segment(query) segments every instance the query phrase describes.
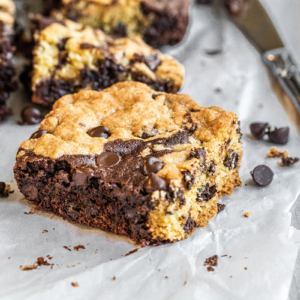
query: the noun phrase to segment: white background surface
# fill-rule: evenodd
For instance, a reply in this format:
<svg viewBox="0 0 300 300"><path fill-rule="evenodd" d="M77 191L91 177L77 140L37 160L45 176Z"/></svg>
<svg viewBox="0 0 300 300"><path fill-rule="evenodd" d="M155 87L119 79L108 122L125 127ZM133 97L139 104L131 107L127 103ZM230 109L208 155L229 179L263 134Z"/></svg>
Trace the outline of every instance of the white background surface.
<svg viewBox="0 0 300 300"><path fill-rule="evenodd" d="M266 154L272 145L265 141L253 141L249 134L249 123L256 121L268 122L279 127L289 125L291 129L291 139L287 146L278 147L279 150L288 149L292 156L299 156L300 140L296 129L273 92L267 72L261 61L260 56L229 20L224 21L225 52L216 56L206 56L200 48L201 37L206 33L205 7L194 9L192 24L186 40L179 46L165 51L176 57L186 67L186 82L181 93L186 93L203 106L217 105L237 113L242 123L244 157L241 173L243 183L248 185L237 189L231 197L224 198L220 201L228 206L205 228L199 228L189 239L170 245L153 248L144 248L129 256L123 256L136 247L126 240L101 231L71 224L50 214L24 214L32 209L31 205L23 200L14 183L12 169L19 144L33 133L39 126L19 126L11 119L0 125L0 181L11 182L15 193L0 202L0 299L9 299L181 299L287 299L299 246L300 236L299 232L290 227L291 215L289 211L300 191L299 163L289 168L283 168L278 165L278 159L266 159ZM250 172L257 164L268 164L275 174L272 184L265 188L256 187L252 182ZM52 270L48 265L28 272L20 271L19 266L33 263L41 255L54 265ZM26 103L24 91L20 90L10 101L17 119L20 109L20 103ZM219 263L214 272L208 272L203 265L205 259L215 254L219 255ZM276 16L276 8L283 13L285 8L279 3L296 2L279 0L272 7ZM297 44L289 34L285 35L290 49L297 48ZM74 251L73 246L84 244L85 250ZM248 219L242 216L249 209L252 213ZM79 288L72 287L70 282L78 282ZM69 246L73 251L66 250L62 246ZM49 261L45 255L50 255L54 258ZM220 93L215 92L216 88L222 89Z"/></svg>

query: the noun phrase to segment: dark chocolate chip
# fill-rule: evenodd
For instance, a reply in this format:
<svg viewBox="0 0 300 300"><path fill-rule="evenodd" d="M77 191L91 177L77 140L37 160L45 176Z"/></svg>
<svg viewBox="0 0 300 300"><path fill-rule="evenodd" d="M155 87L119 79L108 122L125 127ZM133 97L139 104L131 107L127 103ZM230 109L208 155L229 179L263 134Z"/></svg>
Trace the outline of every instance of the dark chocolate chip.
<svg viewBox="0 0 300 300"><path fill-rule="evenodd" d="M21 118L22 116L23 123L30 125L37 124L41 122L43 118L43 117L41 113L37 108L33 107L26 107L22 110L21 114Z"/></svg>
<svg viewBox="0 0 300 300"><path fill-rule="evenodd" d="M167 184L165 180L161 178L157 175L153 173L151 173L148 177L144 184L144 188L147 193L151 193L158 190L158 191L163 190L167 190Z"/></svg>
<svg viewBox="0 0 300 300"><path fill-rule="evenodd" d="M103 152L103 153L98 156L97 155L96 161L98 166L101 167L106 167L104 168L112 167L116 166L121 161L121 157L117 154L113 152Z"/></svg>
<svg viewBox="0 0 300 300"><path fill-rule="evenodd" d="M282 158L282 165L285 166L290 166L298 162L299 160L300 159L296 157L294 158L283 155Z"/></svg>
<svg viewBox="0 0 300 300"><path fill-rule="evenodd" d="M268 133L270 141L277 144L282 144L282 145L287 143L288 141L289 131L289 127L276 128L275 126L275 130Z"/></svg>
<svg viewBox="0 0 300 300"><path fill-rule="evenodd" d="M267 133L270 128L269 124L267 123L253 123L250 125L250 129L252 134L255 138L259 140L263 139L264 135L267 134Z"/></svg>
<svg viewBox="0 0 300 300"><path fill-rule="evenodd" d="M157 173L164 167L164 163L161 159L154 157L148 157L144 162L144 171L146 175L150 174L151 173Z"/></svg>
<svg viewBox="0 0 300 300"><path fill-rule="evenodd" d="M145 57L145 62L147 66L148 66L150 70L155 71L161 62L159 57L157 56L159 55L151 55L153 56L149 56Z"/></svg>
<svg viewBox="0 0 300 300"><path fill-rule="evenodd" d="M6 186L5 182L0 182L0 193L1 195L4 191Z"/></svg>
<svg viewBox="0 0 300 300"><path fill-rule="evenodd" d="M250 173L255 183L260 186L266 186L270 184L272 182L274 173L273 172L268 166L264 165L259 165Z"/></svg>
<svg viewBox="0 0 300 300"><path fill-rule="evenodd" d="M31 135L30 139L37 139L43 135L49 133L48 131L44 130L39 130L35 132Z"/></svg>
<svg viewBox="0 0 300 300"><path fill-rule="evenodd" d="M110 129L105 126L100 126L96 127L90 130L88 133L91 137L101 137L107 139L111 134Z"/></svg>
<svg viewBox="0 0 300 300"><path fill-rule="evenodd" d="M93 170L89 168L84 168L84 167L82 168L77 168L73 174L72 177L72 181L74 185L84 185L86 183L87 179L93 176Z"/></svg>
<svg viewBox="0 0 300 300"><path fill-rule="evenodd" d="M217 213L218 213L224 210L226 206L227 205L223 204L217 203L217 207L218 209Z"/></svg>

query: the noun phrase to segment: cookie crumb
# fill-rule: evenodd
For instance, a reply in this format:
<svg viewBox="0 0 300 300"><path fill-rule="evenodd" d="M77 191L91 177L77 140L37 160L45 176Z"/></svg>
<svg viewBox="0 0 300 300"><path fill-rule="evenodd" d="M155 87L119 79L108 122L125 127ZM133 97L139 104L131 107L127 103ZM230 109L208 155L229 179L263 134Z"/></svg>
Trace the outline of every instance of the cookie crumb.
<svg viewBox="0 0 300 300"><path fill-rule="evenodd" d="M209 272L214 271L214 267L213 269L212 266L217 266L218 264L218 255L214 255L214 256L207 258L204 263L204 266L208 266L207 268L207 272L208 270Z"/></svg>
<svg viewBox="0 0 300 300"><path fill-rule="evenodd" d="M48 232L48 230L43 230L42 233L44 233Z"/></svg>
<svg viewBox="0 0 300 300"><path fill-rule="evenodd" d="M36 269L40 266L50 266L52 270L53 266L54 265L47 262L49 261L46 261L43 257L39 257L36 262L31 265L22 266L22 265L18 268L23 271L28 271Z"/></svg>
<svg viewBox="0 0 300 300"><path fill-rule="evenodd" d="M286 167L287 167L291 166L299 161L299 158L296 157L294 158L283 155L282 157L281 166Z"/></svg>
<svg viewBox="0 0 300 300"><path fill-rule="evenodd" d="M244 213L244 216L248 218L249 217L251 212L250 211L246 211L248 212Z"/></svg>
<svg viewBox="0 0 300 300"><path fill-rule="evenodd" d="M166 279L168 279L168 276L165 276Z"/></svg>
<svg viewBox="0 0 300 300"><path fill-rule="evenodd" d="M282 151L284 152L279 152L277 148L273 147L274 148L270 148L268 154L267 152L267 157L269 158L273 158L285 156L288 156L289 154L287 150Z"/></svg>
<svg viewBox="0 0 300 300"><path fill-rule="evenodd" d="M185 286L187 282L185 281L183 285Z"/></svg>
<svg viewBox="0 0 300 300"><path fill-rule="evenodd" d="M73 248L75 251L79 251L79 249L84 249L86 248L82 245L76 245L78 246L74 246Z"/></svg>
<svg viewBox="0 0 300 300"><path fill-rule="evenodd" d="M79 287L79 286L78 282L71 282L71 285L74 287Z"/></svg>
<svg viewBox="0 0 300 300"><path fill-rule="evenodd" d="M249 268L246 267L243 269L247 270Z"/></svg>
<svg viewBox="0 0 300 300"><path fill-rule="evenodd" d="M136 248L138 249L135 249L124 255L126 256L130 255L138 251L140 249Z"/></svg>
<svg viewBox="0 0 300 300"><path fill-rule="evenodd" d="M62 247L69 251L71 251L71 249L69 247L65 246Z"/></svg>
<svg viewBox="0 0 300 300"><path fill-rule="evenodd" d="M8 257L9 260L11 257Z"/></svg>
<svg viewBox="0 0 300 300"><path fill-rule="evenodd" d="M112 280L116 280L116 279L115 275L112 279Z"/></svg>

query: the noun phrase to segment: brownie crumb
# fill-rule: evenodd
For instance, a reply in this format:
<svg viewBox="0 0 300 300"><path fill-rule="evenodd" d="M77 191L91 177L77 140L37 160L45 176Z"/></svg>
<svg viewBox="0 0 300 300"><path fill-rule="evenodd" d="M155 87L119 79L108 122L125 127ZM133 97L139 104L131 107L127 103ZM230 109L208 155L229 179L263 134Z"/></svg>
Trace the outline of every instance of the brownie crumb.
<svg viewBox="0 0 300 300"><path fill-rule="evenodd" d="M71 249L69 247L65 246L62 247L69 251L71 251Z"/></svg>
<svg viewBox="0 0 300 300"><path fill-rule="evenodd" d="M79 287L79 284L76 282L71 282L71 285L74 287Z"/></svg>
<svg viewBox="0 0 300 300"><path fill-rule="evenodd" d="M225 257L229 255L227 255L223 255L220 257Z"/></svg>
<svg viewBox="0 0 300 300"><path fill-rule="evenodd" d="M34 213L30 211L28 212L23 212L25 213L23 214L30 215Z"/></svg>
<svg viewBox="0 0 300 300"><path fill-rule="evenodd" d="M48 232L48 230L43 230L42 233L44 233Z"/></svg>
<svg viewBox="0 0 300 300"><path fill-rule="evenodd" d="M214 255L214 256L207 258L204 263L204 266L208 266L207 269L209 272L214 271L214 268L211 267L219 265L218 264L218 255Z"/></svg>
<svg viewBox="0 0 300 300"><path fill-rule="evenodd" d="M126 256L130 255L138 251L140 249L136 248L138 249L135 249L124 255Z"/></svg>
<svg viewBox="0 0 300 300"><path fill-rule="evenodd" d="M299 161L299 158L296 157L294 158L283 155L281 161L281 165L285 167L287 167L291 166Z"/></svg>
<svg viewBox="0 0 300 300"><path fill-rule="evenodd" d="M46 256L50 261L52 258L54 258L49 255Z"/></svg>
<svg viewBox="0 0 300 300"><path fill-rule="evenodd" d="M284 152L279 152L277 148L274 147L270 149L267 155L268 158L273 158L285 156L288 156L289 154L287 150L282 151Z"/></svg>
<svg viewBox="0 0 300 300"><path fill-rule="evenodd" d="M116 280L116 279L115 275L112 279L112 280Z"/></svg>
<svg viewBox="0 0 300 300"><path fill-rule="evenodd" d="M248 218L249 217L251 212L250 211L246 211L248 212L244 213L244 216Z"/></svg>
<svg viewBox="0 0 300 300"><path fill-rule="evenodd" d="M82 245L78 245L73 247L75 251L79 251L79 249L84 249L86 248Z"/></svg>
<svg viewBox="0 0 300 300"><path fill-rule="evenodd" d="M218 213L224 210L226 206L227 205L223 204L217 203L218 212L217 210Z"/></svg>
<svg viewBox="0 0 300 300"><path fill-rule="evenodd" d="M46 261L43 257L39 257L36 262L31 265L23 266L22 265L18 268L23 271L28 271L36 269L41 266L51 266L51 270L53 266L54 265L47 262L49 261Z"/></svg>
<svg viewBox="0 0 300 300"><path fill-rule="evenodd" d="M9 195L10 189L10 185L9 185L4 182L0 182L0 198L7 198Z"/></svg>

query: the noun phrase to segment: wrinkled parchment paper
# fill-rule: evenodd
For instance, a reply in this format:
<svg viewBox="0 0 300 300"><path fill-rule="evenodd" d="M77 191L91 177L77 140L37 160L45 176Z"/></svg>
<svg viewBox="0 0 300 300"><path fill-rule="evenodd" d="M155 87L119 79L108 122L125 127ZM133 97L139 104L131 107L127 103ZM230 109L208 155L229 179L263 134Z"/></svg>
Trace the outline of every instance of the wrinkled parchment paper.
<svg viewBox="0 0 300 300"><path fill-rule="evenodd" d="M30 103L28 97L22 88L12 96L9 105L13 108L14 117L0 124L0 180L10 184L15 192L6 199L0 199L0 299L144 299L188 300L199 299L287 299L300 240L300 233L290 226L291 216L289 211L300 190L300 163L288 168L278 166L279 159L266 159L267 152L273 145L265 141L254 141L249 134L249 123L256 121L270 122L273 126L291 126L290 141L286 146L278 146L279 150L288 149L292 157L300 155L300 141L295 124L284 108L294 109L278 99L280 89L273 89L271 79L261 61L260 56L239 31L226 17L223 21L224 39L224 52L218 55L208 57L201 49L201 39L205 34L209 23L205 18L208 7L199 7L192 10L193 15L189 32L183 43L176 47L163 49L167 53L174 56L186 67L186 81L182 90L203 106L217 105L238 114L242 124L244 155L241 171L243 187L237 188L231 197L222 198L221 202L227 207L212 220L207 228L199 228L189 239L173 244L152 248L146 247L130 255L124 255L137 248L129 240L91 228L71 224L49 213L36 212L30 203L24 201L13 179L13 168L18 145L36 130L39 126L20 126L16 124L22 106ZM272 184L264 188L254 186L249 172L259 164L266 164L271 167L275 174ZM39 257L44 257L52 266L42 266L30 271L21 271L19 267L33 264ZM205 259L216 254L220 257L214 272L209 272L203 264ZM85 249L73 250L76 245L83 245ZM242 215L247 211L251 212L249 219ZM18 64L22 65L22 59L15 59ZM73 281L78 287L71 286Z"/></svg>

